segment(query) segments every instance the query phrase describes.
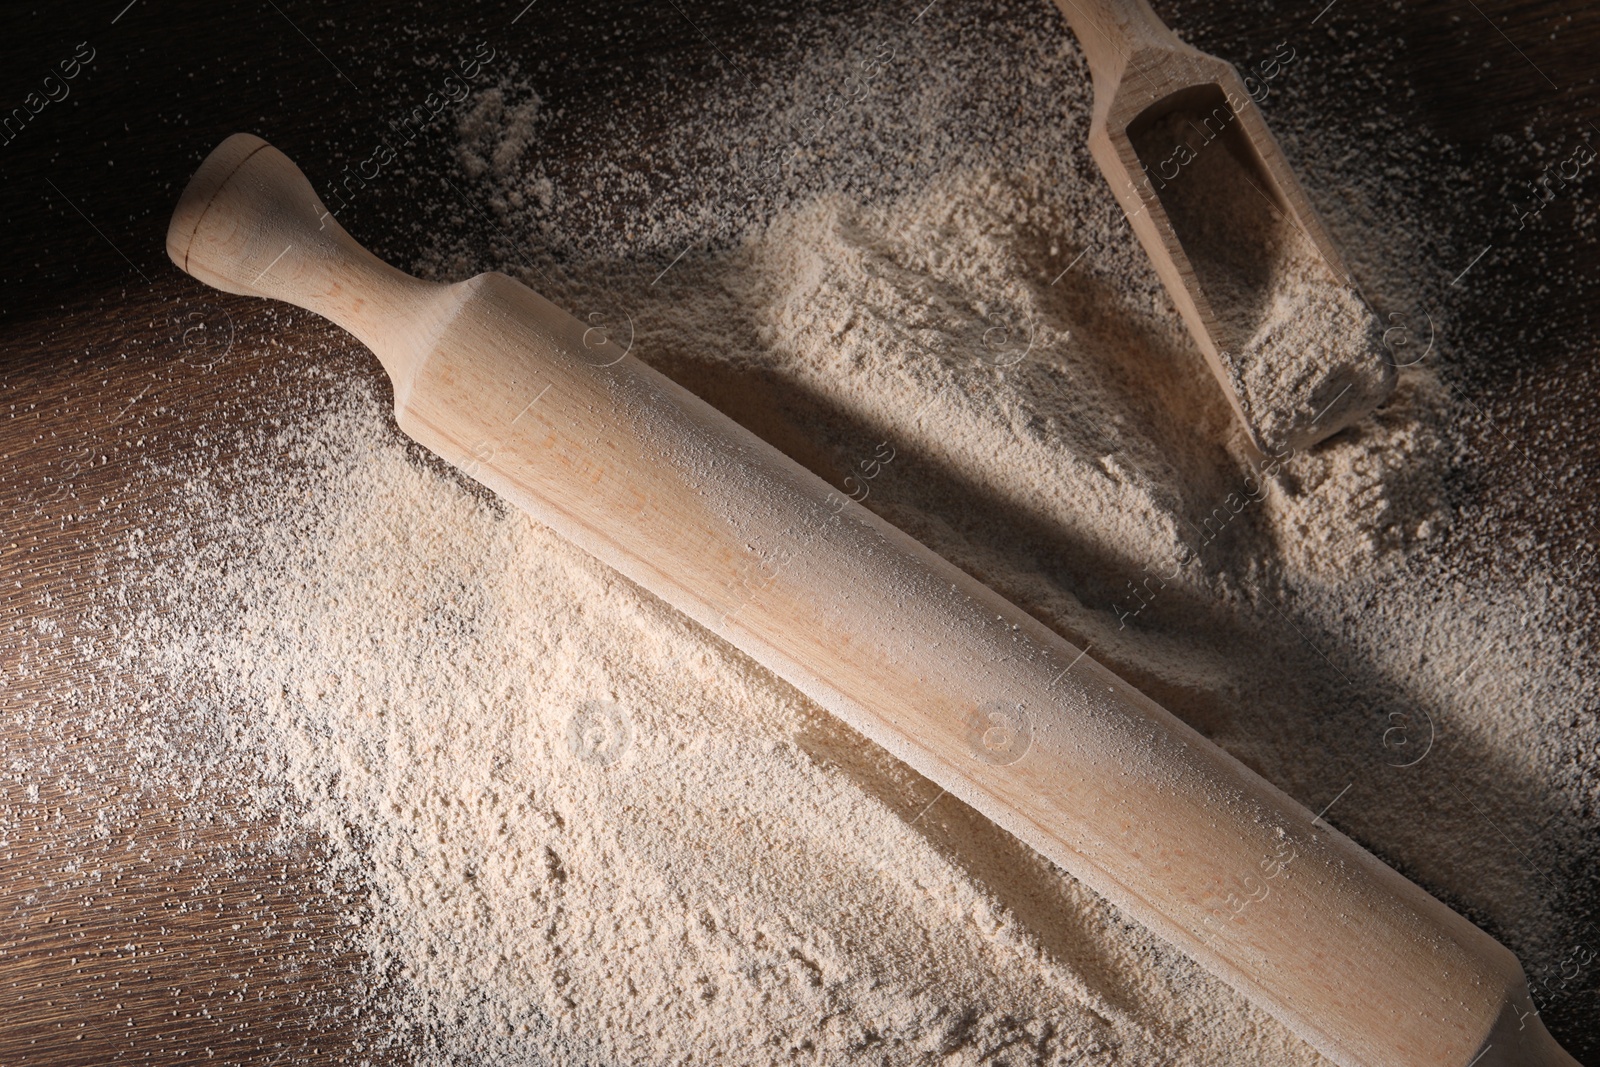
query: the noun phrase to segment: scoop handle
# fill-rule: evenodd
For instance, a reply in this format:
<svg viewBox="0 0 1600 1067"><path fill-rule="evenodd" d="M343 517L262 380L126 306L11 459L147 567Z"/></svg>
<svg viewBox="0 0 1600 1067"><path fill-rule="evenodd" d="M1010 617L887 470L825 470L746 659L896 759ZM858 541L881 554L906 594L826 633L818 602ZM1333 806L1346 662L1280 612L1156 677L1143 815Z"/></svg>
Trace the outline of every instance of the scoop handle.
<svg viewBox="0 0 1600 1067"><path fill-rule="evenodd" d="M1165 51L1197 52L1181 41L1144 0L1057 0L1057 5L1067 20L1086 56L1098 94L1103 86L1114 86L1139 52L1154 49Z"/></svg>

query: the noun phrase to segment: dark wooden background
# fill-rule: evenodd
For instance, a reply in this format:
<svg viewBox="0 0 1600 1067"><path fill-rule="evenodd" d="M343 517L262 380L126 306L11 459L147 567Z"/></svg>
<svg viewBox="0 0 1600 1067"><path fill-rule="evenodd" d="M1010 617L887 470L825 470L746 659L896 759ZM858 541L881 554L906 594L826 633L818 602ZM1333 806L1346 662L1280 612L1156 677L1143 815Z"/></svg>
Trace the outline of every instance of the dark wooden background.
<svg viewBox="0 0 1600 1067"><path fill-rule="evenodd" d="M210 413L247 394L266 412L291 402L304 380L279 374L268 357L207 358L222 331L274 331L278 359L322 351L379 372L355 344L310 315L265 321L261 305L201 289L166 262L162 236L175 199L199 159L229 132L257 131L315 173L319 161L357 159L398 84L427 93L438 79L406 56L463 54L480 39L516 58L569 129L619 107L616 70L632 67L628 91L645 96L662 63L714 90L724 51L759 66L774 23L797 17L791 6L689 0L588 5L542 0L511 25L524 1L475 5L273 2L232 5L117 1L7 9L0 53L0 107L12 108L83 41L97 53L64 102L47 105L0 153L4 254L0 269L0 680L0 1066L216 1057L230 1063L358 1059L364 1024L345 1009L364 976L357 961L330 949L349 901L308 891L317 841L276 839L274 826L224 825L199 819L187 798L138 784L117 741L83 725L108 669L75 644L101 575L140 573L107 548L143 527L159 559L162 504L178 489L143 462L189 449ZM1490 249L1448 296L1458 332L1472 336L1452 383L1481 412L1461 488L1575 589L1594 585L1596 434L1596 182L1551 205L1533 228L1514 233L1509 204L1529 178L1529 141L1565 146L1599 133L1600 7L1553 0L1432 0L1383 6L1340 0L1311 25L1326 1L1257 6L1226 0L1166 0L1155 7L1196 44L1236 61L1271 53L1271 42L1315 30L1321 50L1403 57L1415 95L1378 98L1360 78L1308 105L1332 122L1378 108L1435 131L1449 158L1411 158L1396 180L1427 180L1449 197L1452 224L1430 238L1446 279ZM344 222L379 254L403 265L416 251L405 180L375 186ZM1600 1013L1590 996L1557 1004L1546 1019L1580 1057L1600 1055ZM4 766L48 751L61 769L32 798ZM926 17L973 17L989 0L943 0ZM1463 566L1490 566L1489 551L1461 544ZM841 0L808 0L807 11L851 8ZM111 833L92 832L106 811L115 813Z"/></svg>

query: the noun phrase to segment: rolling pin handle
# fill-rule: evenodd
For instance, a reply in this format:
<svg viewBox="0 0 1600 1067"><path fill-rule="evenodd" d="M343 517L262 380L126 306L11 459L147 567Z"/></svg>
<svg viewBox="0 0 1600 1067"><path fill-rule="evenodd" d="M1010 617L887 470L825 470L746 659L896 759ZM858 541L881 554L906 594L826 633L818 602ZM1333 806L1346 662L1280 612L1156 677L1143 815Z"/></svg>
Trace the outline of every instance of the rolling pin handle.
<svg viewBox="0 0 1600 1067"><path fill-rule="evenodd" d="M167 253L179 268L207 284L230 293L283 300L331 319L381 355L395 349L393 339L415 325L422 334L425 314L450 287L419 280L381 261L352 238L328 210L298 167L285 155L257 136L240 132L229 137L207 156L183 193L167 232ZM385 365L398 386L411 367Z"/></svg>

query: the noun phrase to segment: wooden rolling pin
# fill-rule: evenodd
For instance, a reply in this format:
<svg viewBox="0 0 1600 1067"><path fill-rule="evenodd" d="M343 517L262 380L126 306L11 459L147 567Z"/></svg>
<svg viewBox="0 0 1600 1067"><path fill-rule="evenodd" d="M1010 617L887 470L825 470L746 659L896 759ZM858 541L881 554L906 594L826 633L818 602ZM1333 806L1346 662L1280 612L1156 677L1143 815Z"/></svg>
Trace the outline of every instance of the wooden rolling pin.
<svg viewBox="0 0 1600 1067"><path fill-rule="evenodd" d="M231 293L283 299L334 320L375 351L393 381L398 423L410 436L784 677L862 733L1059 864L1281 1020L1335 1062L1352 1067L1573 1065L1533 1015L1522 971L1508 951L1031 617L585 325L510 278L492 272L450 286L417 280L374 258L333 220L293 162L258 138L239 133L208 156L182 196L167 233L170 258L194 277Z"/></svg>
<svg viewBox="0 0 1600 1067"><path fill-rule="evenodd" d="M1095 89L1088 146L1240 422L1258 447L1267 452L1310 447L1366 415L1391 394L1397 378L1393 359L1383 346L1383 330L1359 297L1339 249L1306 196L1247 84L1230 63L1185 44L1155 15L1145 0L1057 0L1088 60ZM1290 323L1264 327L1273 291L1291 270L1264 238L1265 227L1283 227L1323 286L1323 299L1307 299L1301 312L1332 317L1338 341L1317 345ZM1195 164L1200 154L1227 153L1234 158L1222 169ZM1271 79L1258 74L1252 78L1264 97ZM1266 65L1276 75L1281 59L1274 56ZM1164 119L1186 139L1164 132Z"/></svg>

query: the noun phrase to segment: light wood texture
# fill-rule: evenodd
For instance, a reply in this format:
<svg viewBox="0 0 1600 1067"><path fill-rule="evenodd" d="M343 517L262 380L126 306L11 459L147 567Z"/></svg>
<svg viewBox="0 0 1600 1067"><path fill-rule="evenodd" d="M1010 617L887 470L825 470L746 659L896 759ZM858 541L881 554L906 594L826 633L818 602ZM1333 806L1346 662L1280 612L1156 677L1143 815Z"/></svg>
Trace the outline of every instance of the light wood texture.
<svg viewBox="0 0 1600 1067"><path fill-rule="evenodd" d="M1251 157L1261 190L1300 227L1338 282L1356 288L1343 257L1305 193L1237 71L1230 63L1185 44L1157 17L1144 0L1057 0L1089 61L1096 98L1087 144L1241 423L1258 446L1277 453L1284 443L1296 448L1307 448L1359 420L1387 397L1396 379L1391 361L1384 360L1385 380L1375 388L1354 388L1334 398L1322 416L1298 425L1285 443L1268 441L1242 401L1220 359L1219 316L1162 204L1157 185L1141 162L1130 133L1180 109L1226 114L1215 134L1226 148ZM1335 384L1343 378L1339 367L1325 367L1325 380Z"/></svg>
<svg viewBox="0 0 1600 1067"><path fill-rule="evenodd" d="M234 135L204 163L171 221L167 251L182 268L228 291L288 300L333 319L372 346L395 383L398 423L409 435L791 681L855 728L1064 867L1278 1017L1339 1064L1365 1067L1572 1064L1532 1014L1520 966L1509 952L1041 624L577 320L504 275L488 274L448 286L420 282L382 265L337 226L291 161L255 137Z"/></svg>

